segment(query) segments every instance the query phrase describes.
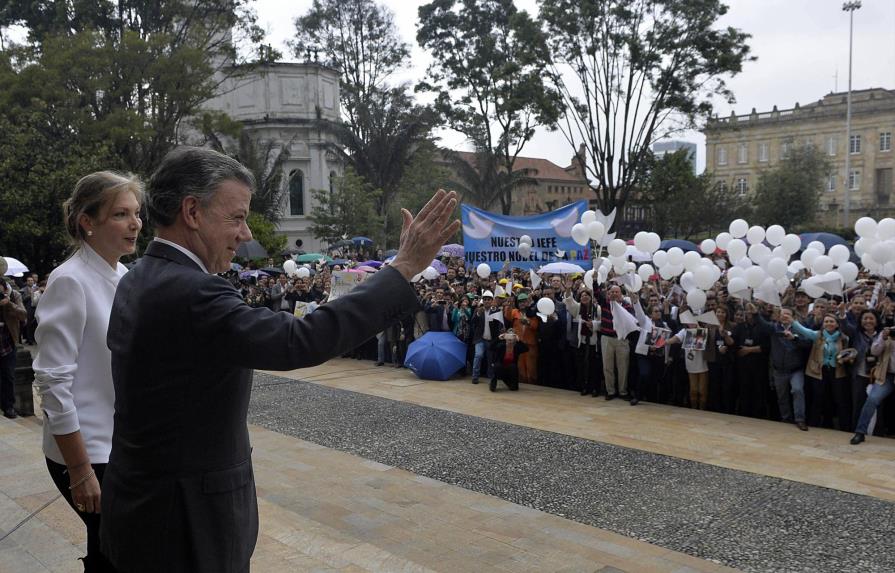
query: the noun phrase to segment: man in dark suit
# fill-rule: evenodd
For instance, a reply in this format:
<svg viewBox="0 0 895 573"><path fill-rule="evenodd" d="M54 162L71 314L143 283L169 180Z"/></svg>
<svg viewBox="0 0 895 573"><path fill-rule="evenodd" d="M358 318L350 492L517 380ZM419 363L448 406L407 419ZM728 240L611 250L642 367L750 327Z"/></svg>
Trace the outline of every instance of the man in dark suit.
<svg viewBox="0 0 895 573"><path fill-rule="evenodd" d="M138 265L123 278L116 293L108 333L116 398L112 449L103 484L101 541L104 553L121 572L247 572L257 537L258 518L249 439L246 423L253 368L286 370L318 364L346 352L376 334L400 314L419 307L409 279L429 264L442 244L459 229L459 222L450 220L457 196L439 191L414 219L405 209L400 251L392 264L341 299L322 306L303 320L265 308L249 308L230 283L213 273L225 273L239 244L253 238L246 224L254 181L251 173L234 160L210 150L184 147L169 153L149 182L147 204L158 233Z"/></svg>

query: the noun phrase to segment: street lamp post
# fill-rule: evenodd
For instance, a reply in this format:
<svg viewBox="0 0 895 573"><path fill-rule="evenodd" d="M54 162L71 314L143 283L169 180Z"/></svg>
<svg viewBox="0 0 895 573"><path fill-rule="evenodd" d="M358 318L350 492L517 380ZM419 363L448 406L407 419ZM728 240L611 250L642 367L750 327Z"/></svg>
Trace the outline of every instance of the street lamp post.
<svg viewBox="0 0 895 573"><path fill-rule="evenodd" d="M852 80L852 56L853 34L853 19L854 11L861 8L861 0L852 0L844 3L842 7L843 11L848 11L850 18L849 49L848 84L847 99L846 132L846 146L845 167L844 190L844 228L850 227L850 175L851 133L850 129L851 125L851 102Z"/></svg>

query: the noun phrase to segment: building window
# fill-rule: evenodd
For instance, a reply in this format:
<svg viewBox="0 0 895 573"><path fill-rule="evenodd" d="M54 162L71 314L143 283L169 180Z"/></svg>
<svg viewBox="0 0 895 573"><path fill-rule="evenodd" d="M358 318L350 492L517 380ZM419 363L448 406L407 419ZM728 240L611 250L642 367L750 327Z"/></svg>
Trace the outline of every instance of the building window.
<svg viewBox="0 0 895 573"><path fill-rule="evenodd" d="M780 160L788 158L791 149L792 141L784 141L781 143L780 154Z"/></svg>
<svg viewBox="0 0 895 573"><path fill-rule="evenodd" d="M738 163L743 164L747 162L748 158L748 143L740 143L738 146L737 155L737 159Z"/></svg>
<svg viewBox="0 0 895 573"><path fill-rule="evenodd" d="M861 178L860 170L856 169L852 169L849 173L849 190L857 190L860 188Z"/></svg>
<svg viewBox="0 0 895 573"><path fill-rule="evenodd" d="M830 192L835 192L836 188L836 176L832 174L828 177L827 191Z"/></svg>
<svg viewBox="0 0 895 573"><path fill-rule="evenodd" d="M849 138L849 154L857 154L861 153L861 135L851 135Z"/></svg>
<svg viewBox="0 0 895 573"><path fill-rule="evenodd" d="M814 142L813 137L809 136L805 138L804 143L804 147L808 148L813 146Z"/></svg>
<svg viewBox="0 0 895 573"><path fill-rule="evenodd" d="M721 193L727 193L728 189L728 185L726 180L722 180L718 182L718 188Z"/></svg>
<svg viewBox="0 0 895 573"><path fill-rule="evenodd" d="M834 136L828 136L826 142L826 150L828 156L835 156L836 154L837 142L837 138Z"/></svg>
<svg viewBox="0 0 895 573"><path fill-rule="evenodd" d="M891 142L892 136L891 132L881 132L880 135L880 142L879 151L891 151Z"/></svg>
<svg viewBox="0 0 895 573"><path fill-rule="evenodd" d="M290 215L295 216L300 216L304 215L304 200L303 189L304 191L303 173L299 170L293 170L289 176L289 191Z"/></svg>
<svg viewBox="0 0 895 573"><path fill-rule="evenodd" d="M759 162L769 162L769 143L760 143L758 150L758 158Z"/></svg>
<svg viewBox="0 0 895 573"><path fill-rule="evenodd" d="M735 186L735 190L738 195L743 196L747 193L748 189L747 179L745 177L741 177L736 179Z"/></svg>

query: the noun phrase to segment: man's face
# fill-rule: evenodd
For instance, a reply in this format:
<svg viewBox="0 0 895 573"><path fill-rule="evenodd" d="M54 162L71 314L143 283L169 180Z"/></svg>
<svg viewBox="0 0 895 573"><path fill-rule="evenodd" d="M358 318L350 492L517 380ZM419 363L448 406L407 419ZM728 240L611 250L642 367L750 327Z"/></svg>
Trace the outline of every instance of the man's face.
<svg viewBox="0 0 895 573"><path fill-rule="evenodd" d="M26 285L29 287L33 287L34 285L34 280L33 278L29 276L26 280Z"/></svg>
<svg viewBox="0 0 895 573"><path fill-rule="evenodd" d="M790 325L793 320L793 316L791 310L785 308L780 310L780 322L785 325Z"/></svg>
<svg viewBox="0 0 895 573"><path fill-rule="evenodd" d="M612 286L609 291L609 296L610 300L615 301L620 301L622 297L621 287L616 286Z"/></svg>
<svg viewBox="0 0 895 573"><path fill-rule="evenodd" d="M557 292L561 289L561 281L560 277L556 276L555 276L551 278L550 283L551 287Z"/></svg>
<svg viewBox="0 0 895 573"><path fill-rule="evenodd" d="M649 296L648 301L648 306L652 306L655 307L659 305L659 299L657 295L654 294Z"/></svg>
<svg viewBox="0 0 895 573"><path fill-rule="evenodd" d="M867 307L864 298L856 295L853 299L850 306L851 310L856 316L860 316L860 315Z"/></svg>
<svg viewBox="0 0 895 573"><path fill-rule="evenodd" d="M795 296L794 301L797 307L806 307L809 303L809 298L806 293L798 292Z"/></svg>
<svg viewBox="0 0 895 573"><path fill-rule="evenodd" d="M456 278L456 272L453 268L449 268L447 271L446 275L448 280L451 281Z"/></svg>
<svg viewBox="0 0 895 573"><path fill-rule="evenodd" d="M230 180L222 183L212 197L207 206L200 208L197 214L198 227L195 231L197 254L210 273L223 273L230 269L230 263L239 245L252 239L252 234L247 224L251 194L250 188L242 183Z"/></svg>

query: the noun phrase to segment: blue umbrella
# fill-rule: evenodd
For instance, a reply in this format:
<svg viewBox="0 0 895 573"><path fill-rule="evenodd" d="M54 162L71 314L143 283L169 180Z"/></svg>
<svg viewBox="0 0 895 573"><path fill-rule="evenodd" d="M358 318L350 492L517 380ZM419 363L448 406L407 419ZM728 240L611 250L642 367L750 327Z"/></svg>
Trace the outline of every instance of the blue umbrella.
<svg viewBox="0 0 895 573"><path fill-rule="evenodd" d="M667 251L669 248L678 247L684 252L695 251L700 252L696 244L690 241L677 239L668 239L670 240L665 240L660 243L660 249Z"/></svg>
<svg viewBox="0 0 895 573"><path fill-rule="evenodd" d="M355 245L362 246L367 246L373 244L373 240L367 237L359 236L351 238L351 240Z"/></svg>
<svg viewBox="0 0 895 573"><path fill-rule="evenodd" d="M814 233L803 233L799 235L801 242L801 246L802 250L806 249L809 243L815 241L819 241L824 244L824 248L828 251L833 245L840 244L848 246L848 242L840 236L831 233L821 232L816 232Z"/></svg>
<svg viewBox="0 0 895 573"><path fill-rule="evenodd" d="M404 365L411 369L419 378L429 380L447 380L465 366L466 352L466 345L450 332L428 332L409 345Z"/></svg>

